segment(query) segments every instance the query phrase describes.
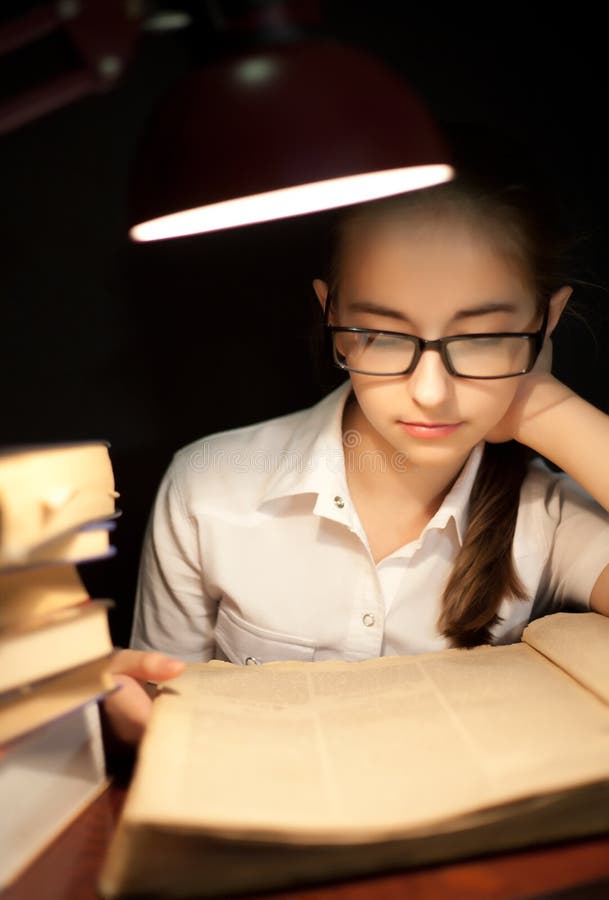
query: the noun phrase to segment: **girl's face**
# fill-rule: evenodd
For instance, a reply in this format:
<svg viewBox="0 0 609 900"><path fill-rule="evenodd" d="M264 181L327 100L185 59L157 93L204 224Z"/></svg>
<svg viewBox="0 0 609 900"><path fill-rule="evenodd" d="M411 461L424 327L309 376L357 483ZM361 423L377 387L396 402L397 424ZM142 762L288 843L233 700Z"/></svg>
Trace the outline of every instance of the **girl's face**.
<svg viewBox="0 0 609 900"><path fill-rule="evenodd" d="M537 311L533 289L515 263L499 251L488 237L464 221L429 218L398 222L391 220L353 229L343 248L338 303L330 315L331 324L398 331L429 339L458 334L507 331L535 331L540 327L542 315ZM522 376L487 381L457 377L448 373L437 350L424 351L414 372L409 375L384 376L349 373L361 413L356 423L376 447L405 454L412 465L450 466L462 463L470 451L504 416L517 390ZM442 429L417 429L417 425L453 426Z"/></svg>

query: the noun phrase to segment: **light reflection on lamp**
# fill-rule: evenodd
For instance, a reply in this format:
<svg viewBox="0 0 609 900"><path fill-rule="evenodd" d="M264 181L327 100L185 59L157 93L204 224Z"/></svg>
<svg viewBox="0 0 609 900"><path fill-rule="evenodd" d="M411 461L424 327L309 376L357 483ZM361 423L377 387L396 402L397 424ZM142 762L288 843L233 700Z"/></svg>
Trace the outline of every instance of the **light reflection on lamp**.
<svg viewBox="0 0 609 900"><path fill-rule="evenodd" d="M129 232L134 241L143 242L202 233L324 210L430 186L451 179L453 171L448 165L428 165L355 175L287 188L189 209L148 221L133 227Z"/></svg>

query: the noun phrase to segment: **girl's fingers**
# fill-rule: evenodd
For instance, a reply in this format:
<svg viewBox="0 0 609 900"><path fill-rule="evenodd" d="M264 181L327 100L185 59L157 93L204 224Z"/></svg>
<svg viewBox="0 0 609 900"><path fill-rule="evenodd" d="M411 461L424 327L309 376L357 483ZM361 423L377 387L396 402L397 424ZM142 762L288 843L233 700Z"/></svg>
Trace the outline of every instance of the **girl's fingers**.
<svg viewBox="0 0 609 900"><path fill-rule="evenodd" d="M115 674L115 681L119 688L103 700L103 706L114 736L126 744L133 746L138 745L150 716L152 701L138 681L127 675Z"/></svg>
<svg viewBox="0 0 609 900"><path fill-rule="evenodd" d="M112 657L108 666L119 689L108 695L103 701L104 712L113 734L123 743L135 746L139 743L149 718L152 705L152 701L142 685L147 681L166 681L184 671L185 665L181 660L172 658L161 653L146 653L141 650L118 650Z"/></svg>
<svg viewBox="0 0 609 900"><path fill-rule="evenodd" d="M143 682L150 681L161 682L172 678L184 671L185 665L182 661L173 659L158 652L146 652L128 649L116 651L111 658L108 667L119 689L108 695L103 701L103 708L114 736L128 745L135 746L139 743L150 716L152 701L143 686Z"/></svg>
<svg viewBox="0 0 609 900"><path fill-rule="evenodd" d="M163 681L175 677L184 671L185 665L182 661L174 659L158 652L147 652L128 649L116 651L111 660L109 666L109 671L116 675L120 674L127 675L139 681Z"/></svg>

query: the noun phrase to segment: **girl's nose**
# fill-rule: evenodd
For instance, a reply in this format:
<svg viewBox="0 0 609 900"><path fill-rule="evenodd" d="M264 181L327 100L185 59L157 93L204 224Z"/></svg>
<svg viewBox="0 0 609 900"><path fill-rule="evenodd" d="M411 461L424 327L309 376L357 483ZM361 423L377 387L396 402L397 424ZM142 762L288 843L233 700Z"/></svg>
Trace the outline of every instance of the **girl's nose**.
<svg viewBox="0 0 609 900"><path fill-rule="evenodd" d="M450 394L452 377L446 369L438 351L428 349L423 352L413 373L408 377L408 389L412 397L419 405L427 407L438 407L445 403Z"/></svg>

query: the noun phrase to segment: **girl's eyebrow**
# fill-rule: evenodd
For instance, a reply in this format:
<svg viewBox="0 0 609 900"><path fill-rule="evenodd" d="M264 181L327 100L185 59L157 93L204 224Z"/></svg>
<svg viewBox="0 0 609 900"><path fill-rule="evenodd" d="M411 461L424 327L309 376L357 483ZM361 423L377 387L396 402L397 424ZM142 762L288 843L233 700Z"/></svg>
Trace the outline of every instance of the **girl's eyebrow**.
<svg viewBox="0 0 609 900"><path fill-rule="evenodd" d="M515 303L504 301L490 301L477 306L461 310L455 314L454 318L458 320L464 318L483 315L500 312L513 313L518 311L518 307Z"/></svg>
<svg viewBox="0 0 609 900"><path fill-rule="evenodd" d="M466 318L500 312L514 313L518 309L515 303L504 301L490 301L476 306L460 310L454 314L453 319L458 320ZM410 318L399 310L389 308L371 301L364 300L360 301L356 300L347 304L347 309L351 312L361 312L398 319L403 321L412 322Z"/></svg>

